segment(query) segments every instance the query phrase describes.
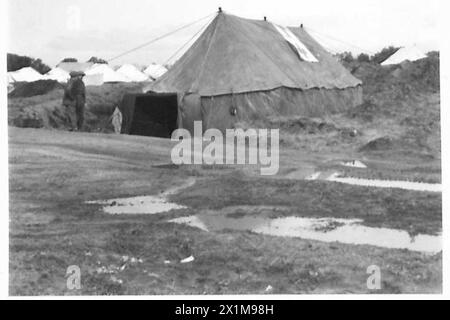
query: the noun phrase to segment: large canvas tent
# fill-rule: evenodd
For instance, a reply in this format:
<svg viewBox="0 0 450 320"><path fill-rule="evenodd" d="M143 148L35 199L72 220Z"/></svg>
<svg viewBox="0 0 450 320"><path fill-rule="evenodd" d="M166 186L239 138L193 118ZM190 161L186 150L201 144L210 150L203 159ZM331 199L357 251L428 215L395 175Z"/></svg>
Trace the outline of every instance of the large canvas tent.
<svg viewBox="0 0 450 320"><path fill-rule="evenodd" d="M264 120L272 116L288 116L292 115L311 116L319 116L342 111L361 103L362 97L361 81L357 79L349 72L301 27L284 28L265 20L250 20L220 12L187 52L172 66L170 70L145 89L152 93L147 98L148 108L134 108L132 98L124 99L121 108L124 118L122 125L122 133L132 133L134 119L143 119L139 113L145 110L147 117L151 117L152 107L156 105L160 94L167 105L167 95L172 95L178 99L165 107L177 113L176 126L193 131L193 121L203 121L203 129L216 128L222 131L228 128L232 128L239 122L244 121L250 123L256 120ZM137 98L142 104L143 97Z"/></svg>

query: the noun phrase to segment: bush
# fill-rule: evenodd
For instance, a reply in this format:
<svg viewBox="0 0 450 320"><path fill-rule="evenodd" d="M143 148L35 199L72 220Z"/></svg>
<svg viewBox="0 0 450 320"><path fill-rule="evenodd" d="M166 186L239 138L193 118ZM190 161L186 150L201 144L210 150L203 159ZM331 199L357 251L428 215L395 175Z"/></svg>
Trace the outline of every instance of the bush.
<svg viewBox="0 0 450 320"><path fill-rule="evenodd" d="M379 52L375 54L371 57L371 61L379 64L385 61L386 60L400 49L400 47L389 46L384 48Z"/></svg>
<svg viewBox="0 0 450 320"><path fill-rule="evenodd" d="M87 62L91 62L97 64L107 64L109 63L105 60L100 58L95 57L91 57Z"/></svg>
<svg viewBox="0 0 450 320"><path fill-rule="evenodd" d="M362 53L358 56L358 59L357 57L358 62L370 62L370 58L368 54Z"/></svg>
<svg viewBox="0 0 450 320"><path fill-rule="evenodd" d="M7 96L11 98L22 97L29 97L46 94L51 91L57 89L61 89L64 87L55 80L37 80L39 81L22 83L16 86L16 88Z"/></svg>
<svg viewBox="0 0 450 320"><path fill-rule="evenodd" d="M439 51L430 51L432 52L428 52L427 55L430 58L435 59L439 59L440 55L439 56Z"/></svg>
<svg viewBox="0 0 450 320"><path fill-rule="evenodd" d="M75 58L64 58L64 59L60 61L62 62L77 62L79 61Z"/></svg>
<svg viewBox="0 0 450 320"><path fill-rule="evenodd" d="M366 53L361 53L357 58L358 62L362 63L363 62L370 62L370 58L369 55L365 54Z"/></svg>
<svg viewBox="0 0 450 320"><path fill-rule="evenodd" d="M337 54L338 59L342 62L349 63L351 63L355 61L355 59L352 54L351 52L345 52Z"/></svg>
<svg viewBox="0 0 450 320"><path fill-rule="evenodd" d="M16 71L25 67L31 67L37 71L42 74L44 74L51 70L51 68L47 65L43 63L41 59L36 59L26 56L22 56L15 54L8 53L7 56L7 72Z"/></svg>

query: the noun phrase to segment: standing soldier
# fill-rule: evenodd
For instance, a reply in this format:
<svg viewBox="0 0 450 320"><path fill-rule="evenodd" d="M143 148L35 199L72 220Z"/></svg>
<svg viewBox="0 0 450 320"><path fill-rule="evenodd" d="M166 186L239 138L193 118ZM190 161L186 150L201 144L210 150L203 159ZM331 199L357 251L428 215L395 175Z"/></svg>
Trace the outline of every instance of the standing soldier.
<svg viewBox="0 0 450 320"><path fill-rule="evenodd" d="M85 75L84 72L76 72L74 71L70 73L71 77L68 82L65 91L63 101L63 105L71 107L75 107L76 120L76 124L77 130L81 130L83 126L84 118L84 111L86 99L85 85L82 79Z"/></svg>

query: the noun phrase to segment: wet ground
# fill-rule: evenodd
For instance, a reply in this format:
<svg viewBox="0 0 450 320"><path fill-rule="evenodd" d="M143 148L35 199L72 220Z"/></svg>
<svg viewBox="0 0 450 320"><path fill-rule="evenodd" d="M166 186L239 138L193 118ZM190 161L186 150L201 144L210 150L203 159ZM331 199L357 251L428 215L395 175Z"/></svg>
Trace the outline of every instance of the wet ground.
<svg viewBox="0 0 450 320"><path fill-rule="evenodd" d="M120 198L107 200L87 201L86 204L93 204L102 205L103 211L110 214L153 214L165 212L173 210L183 209L187 207L169 202L167 199L168 196L175 194L181 190L189 187L195 184L195 179L188 179L187 181L178 186L172 187L158 195L148 196L141 196L125 198Z"/></svg>
<svg viewBox="0 0 450 320"><path fill-rule="evenodd" d="M329 160L327 155L307 155L290 150L280 155L280 176L269 178L255 175L253 171L223 166L169 166L170 145L166 140L138 137L58 132L10 128L10 291L11 295L118 294L179 294L356 293L369 293L366 283L368 266L377 265L382 269L382 289L377 293L419 293L440 292L442 287L442 255L439 251L438 239L442 230L441 193L357 186L319 179L311 181L303 179ZM71 265L80 266L82 289L71 292L66 286L66 270ZM302 178L285 178L289 174L301 171ZM361 236L346 238L341 235L355 232Z"/></svg>
<svg viewBox="0 0 450 320"><path fill-rule="evenodd" d="M439 253L442 249L442 235L415 234L411 236L407 231L387 228L380 228L365 226L363 219L338 219L329 217L313 218L290 216L279 218L270 218L271 213L284 208L276 207L247 206L245 207L230 207L219 210L206 210L206 212L195 215L173 219L168 222L183 224L200 229L207 232L215 232L227 230L249 231L262 234L281 237L295 237L310 240L314 240L326 242L336 242L357 245L370 245L394 249L405 249L413 251L432 253ZM187 209L187 207L168 201L167 197L195 185L195 179L189 179L185 183L154 196L145 196L97 201L89 201L88 204L101 204L103 212L111 214L160 214L173 210ZM257 214L259 216L243 216L242 212Z"/></svg>
<svg viewBox="0 0 450 320"><path fill-rule="evenodd" d="M327 180L342 183L358 186L366 187L387 188L394 188L408 190L416 191L433 192L442 192L442 188L441 184L431 183L417 182L396 180L385 180L367 179L348 177L343 176L339 173L334 173L328 177Z"/></svg>
<svg viewBox="0 0 450 320"><path fill-rule="evenodd" d="M314 219L310 218L290 217L271 219L272 218L243 217L239 218L209 214L191 216L177 218L169 221L171 222L185 224L209 232L228 230L250 231L267 235L282 237L292 237L333 243L334 242L357 245L371 245L385 248L400 249L404 249L435 254L442 250L442 240L441 236L437 236L420 234L414 236L410 236L407 231L384 228L375 228L362 225L362 220L335 219L333 218L318 218Z"/></svg>

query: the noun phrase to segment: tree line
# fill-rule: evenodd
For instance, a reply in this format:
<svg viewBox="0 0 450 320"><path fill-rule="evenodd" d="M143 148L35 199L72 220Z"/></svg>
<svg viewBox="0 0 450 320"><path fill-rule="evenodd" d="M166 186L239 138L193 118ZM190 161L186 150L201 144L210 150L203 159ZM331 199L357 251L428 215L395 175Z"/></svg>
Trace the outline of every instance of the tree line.
<svg viewBox="0 0 450 320"><path fill-rule="evenodd" d="M25 67L31 67L43 75L52 69L40 59L36 59L31 57L19 55L11 53L7 53L7 71L9 72L16 71ZM107 64L108 62L101 58L96 57L92 57L86 62L90 62L100 64ZM77 58L72 58L65 58L60 62L78 62Z"/></svg>
<svg viewBox="0 0 450 320"><path fill-rule="evenodd" d="M395 53L400 49L400 47L390 46L384 48L379 52L371 56L365 53L362 53L356 56L355 56L350 52L345 52L337 54L338 58L342 61L347 63L351 63L356 61L359 62L371 62L380 64L381 63L387 59Z"/></svg>

